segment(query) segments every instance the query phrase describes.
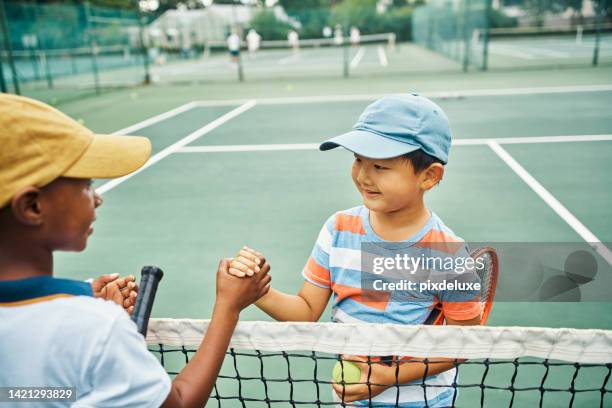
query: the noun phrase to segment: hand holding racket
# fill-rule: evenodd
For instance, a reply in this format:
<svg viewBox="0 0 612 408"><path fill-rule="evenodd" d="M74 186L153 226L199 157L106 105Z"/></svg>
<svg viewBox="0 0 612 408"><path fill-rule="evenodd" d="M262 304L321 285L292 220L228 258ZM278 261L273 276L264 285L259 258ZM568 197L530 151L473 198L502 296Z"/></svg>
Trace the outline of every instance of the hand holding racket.
<svg viewBox="0 0 612 408"><path fill-rule="evenodd" d="M493 305L499 272L499 266L498 257L495 249L488 247L482 247L473 251L470 256L475 260L479 259L482 260L484 266L480 267L475 267L481 286L480 297L480 301L482 309L480 325L485 325ZM441 304L437 304L427 319L424 324L440 325L444 323L444 317Z"/></svg>
<svg viewBox="0 0 612 408"><path fill-rule="evenodd" d="M163 276L163 271L159 268L155 266L146 266L142 268L139 293L136 299L136 304L132 315L132 319L136 324L139 332L146 337L148 323L151 313L158 285Z"/></svg>

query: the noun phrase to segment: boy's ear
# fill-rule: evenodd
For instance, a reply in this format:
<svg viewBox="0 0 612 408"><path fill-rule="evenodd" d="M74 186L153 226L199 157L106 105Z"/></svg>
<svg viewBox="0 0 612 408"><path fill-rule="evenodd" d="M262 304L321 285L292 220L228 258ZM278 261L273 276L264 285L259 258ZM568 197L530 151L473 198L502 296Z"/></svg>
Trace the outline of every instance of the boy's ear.
<svg viewBox="0 0 612 408"><path fill-rule="evenodd" d="M422 188L427 191L437 185L442 180L444 173L444 166L439 163L432 163L427 169L423 171L423 175Z"/></svg>
<svg viewBox="0 0 612 408"><path fill-rule="evenodd" d="M37 226L42 224L42 214L40 200L42 193L40 189L35 187L26 187L13 196L10 204L13 215L18 222L30 226Z"/></svg>

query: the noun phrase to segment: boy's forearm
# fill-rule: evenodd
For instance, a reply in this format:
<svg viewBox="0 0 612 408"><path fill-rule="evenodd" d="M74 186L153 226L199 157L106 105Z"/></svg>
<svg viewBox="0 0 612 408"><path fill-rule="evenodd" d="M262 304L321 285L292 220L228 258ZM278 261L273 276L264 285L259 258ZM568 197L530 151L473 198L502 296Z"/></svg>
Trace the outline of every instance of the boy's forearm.
<svg viewBox="0 0 612 408"><path fill-rule="evenodd" d="M233 332L238 321L239 313L216 303L208 330L198 350L184 369L173 381L171 392L166 402L174 402L163 407L202 407L210 396L223 362Z"/></svg>
<svg viewBox="0 0 612 408"><path fill-rule="evenodd" d="M270 292L257 301L255 305L271 317L278 321L305 321L309 322L318 320L318 316L315 316L310 306L305 299L298 295L292 295L286 294L272 288Z"/></svg>

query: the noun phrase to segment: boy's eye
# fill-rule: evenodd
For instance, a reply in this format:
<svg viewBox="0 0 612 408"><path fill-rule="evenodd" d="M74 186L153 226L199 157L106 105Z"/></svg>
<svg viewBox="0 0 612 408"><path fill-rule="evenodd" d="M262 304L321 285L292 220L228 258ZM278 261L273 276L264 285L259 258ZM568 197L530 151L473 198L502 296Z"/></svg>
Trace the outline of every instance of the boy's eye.
<svg viewBox="0 0 612 408"><path fill-rule="evenodd" d="M375 169L380 170L386 170L389 168L382 166L381 166L377 164L374 165Z"/></svg>

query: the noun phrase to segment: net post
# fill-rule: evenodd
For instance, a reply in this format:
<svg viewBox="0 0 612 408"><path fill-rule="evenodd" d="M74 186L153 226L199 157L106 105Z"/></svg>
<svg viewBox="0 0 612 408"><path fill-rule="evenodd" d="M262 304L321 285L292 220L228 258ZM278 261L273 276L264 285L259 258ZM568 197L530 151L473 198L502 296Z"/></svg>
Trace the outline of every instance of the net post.
<svg viewBox="0 0 612 408"><path fill-rule="evenodd" d="M485 24L483 32L483 48L482 61L482 65L481 69L484 71L488 71L488 59L489 53L488 53L490 30L490 24L492 5L492 0L486 0L485 15L484 24Z"/></svg>
<svg viewBox="0 0 612 408"><path fill-rule="evenodd" d="M5 4L4 0L0 0L0 23L4 40L4 47L7 53L9 66L11 71L14 90L16 94L20 94L19 80L18 79L15 65L12 52L12 48L10 38L10 34L8 28L8 22L6 17ZM3 85L6 87L6 84Z"/></svg>

